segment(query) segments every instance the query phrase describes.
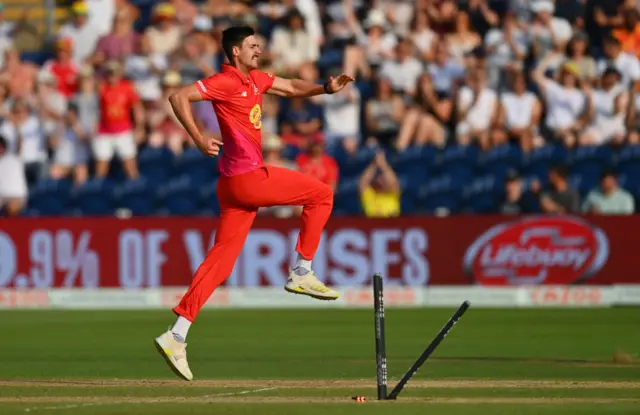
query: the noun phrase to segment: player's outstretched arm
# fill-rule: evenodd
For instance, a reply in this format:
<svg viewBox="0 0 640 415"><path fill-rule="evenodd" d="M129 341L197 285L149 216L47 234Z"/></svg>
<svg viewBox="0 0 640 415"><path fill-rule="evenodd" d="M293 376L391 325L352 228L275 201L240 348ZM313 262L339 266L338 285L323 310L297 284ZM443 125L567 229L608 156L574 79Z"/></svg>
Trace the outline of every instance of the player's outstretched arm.
<svg viewBox="0 0 640 415"><path fill-rule="evenodd" d="M176 116L182 125L187 131L196 145L202 153L211 156L217 156L219 152L223 142L213 137L204 137L198 128L191 109L191 103L204 100L202 96L195 84L193 84L182 88L169 97L169 101Z"/></svg>
<svg viewBox="0 0 640 415"><path fill-rule="evenodd" d="M302 98L325 94L331 94L339 92L350 83L354 81L354 78L346 74L342 74L337 77L330 77L328 81L321 85L299 79L288 79L276 77L271 88L266 92L270 94L286 97L298 97Z"/></svg>

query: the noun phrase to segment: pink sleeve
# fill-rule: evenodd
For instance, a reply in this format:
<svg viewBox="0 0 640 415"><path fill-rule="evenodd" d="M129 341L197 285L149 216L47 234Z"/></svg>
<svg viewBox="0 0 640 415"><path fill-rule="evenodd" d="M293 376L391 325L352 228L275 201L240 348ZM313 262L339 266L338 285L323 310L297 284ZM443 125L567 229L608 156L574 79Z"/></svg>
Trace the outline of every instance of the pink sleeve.
<svg viewBox="0 0 640 415"><path fill-rule="evenodd" d="M216 74L208 78L196 81L196 85L203 99L210 101L220 101L229 99L229 97L232 91L233 83L228 77L220 74Z"/></svg>
<svg viewBox="0 0 640 415"><path fill-rule="evenodd" d="M274 74L266 73L258 70L254 70L249 74L253 80L261 93L267 92L272 86L275 80Z"/></svg>

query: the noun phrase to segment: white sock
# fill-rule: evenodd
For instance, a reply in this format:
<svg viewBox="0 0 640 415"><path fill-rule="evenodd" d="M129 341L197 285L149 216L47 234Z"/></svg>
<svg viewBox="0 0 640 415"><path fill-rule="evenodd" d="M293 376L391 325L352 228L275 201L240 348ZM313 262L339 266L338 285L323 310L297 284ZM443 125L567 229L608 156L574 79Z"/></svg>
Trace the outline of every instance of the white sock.
<svg viewBox="0 0 640 415"><path fill-rule="evenodd" d="M312 261L311 260L307 260L304 258L299 254L298 253L297 261L295 267L296 268L301 268L305 269L309 271L311 270L311 265Z"/></svg>
<svg viewBox="0 0 640 415"><path fill-rule="evenodd" d="M186 340L187 334L190 327L192 323L187 319L181 316L180 316L171 330L171 332L181 337L183 339L181 340Z"/></svg>

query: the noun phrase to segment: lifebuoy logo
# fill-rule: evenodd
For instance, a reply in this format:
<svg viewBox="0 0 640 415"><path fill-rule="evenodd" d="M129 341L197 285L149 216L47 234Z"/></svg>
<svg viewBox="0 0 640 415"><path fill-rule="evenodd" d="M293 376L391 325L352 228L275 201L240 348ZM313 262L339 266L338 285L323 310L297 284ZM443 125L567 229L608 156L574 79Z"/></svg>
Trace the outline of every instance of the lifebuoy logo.
<svg viewBox="0 0 640 415"><path fill-rule="evenodd" d="M609 245L607 237L603 231L580 219L559 216L557 217L532 217L513 222L500 224L491 228L474 241L466 252L463 264L465 272L477 283L483 285L514 285L569 284L582 281L592 276L603 267L609 257Z"/></svg>

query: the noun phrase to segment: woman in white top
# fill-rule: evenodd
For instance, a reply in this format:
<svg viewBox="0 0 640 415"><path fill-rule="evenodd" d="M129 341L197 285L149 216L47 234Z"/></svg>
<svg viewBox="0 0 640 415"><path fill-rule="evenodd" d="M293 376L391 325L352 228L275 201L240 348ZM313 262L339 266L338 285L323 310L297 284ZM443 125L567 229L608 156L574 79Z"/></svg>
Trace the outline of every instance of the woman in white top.
<svg viewBox="0 0 640 415"><path fill-rule="evenodd" d="M446 35L445 40L451 55L461 63L466 54L472 51L482 43L482 40L478 33L474 32L470 24L469 14L459 11L456 18L456 23L455 30L453 33Z"/></svg>
<svg viewBox="0 0 640 415"><path fill-rule="evenodd" d="M491 128L497 120L499 103L495 92L486 86L486 73L484 68L478 67L469 72L467 79L466 85L459 89L457 99L457 116L456 137L458 142L462 145L467 145L471 143L473 139L477 140L481 147L485 149L489 147L489 133Z"/></svg>
<svg viewBox="0 0 640 415"><path fill-rule="evenodd" d="M589 119L593 120L589 126L580 136L580 145L600 145L612 141L616 144L621 144L624 140L626 135L625 120L628 98L628 93L622 84L620 84L621 76L618 70L612 67L608 67L601 76L600 87L591 92L590 107L590 114Z"/></svg>
<svg viewBox="0 0 640 415"><path fill-rule="evenodd" d="M555 56L550 53L533 72L532 76L544 98L546 109L545 126L552 139L561 141L568 147L575 146L578 134L586 124L588 113L588 106L587 97L580 89L579 70L575 64L565 64L561 67L558 82L548 78L544 75Z"/></svg>
<svg viewBox="0 0 640 415"><path fill-rule="evenodd" d="M437 40L437 35L430 27L429 17L426 11L422 10L418 10L415 15L411 23L411 32L410 37L422 60L429 62L433 60L434 54L434 46Z"/></svg>
<svg viewBox="0 0 640 415"><path fill-rule="evenodd" d="M319 51L318 46L311 35L306 31L304 18L300 12L294 7L285 18L285 25L277 27L272 34L271 45L271 51L273 59L273 64L277 72L284 75L291 75L297 73L300 67L308 62L313 62L317 60L319 56Z"/></svg>
<svg viewBox="0 0 640 415"><path fill-rule="evenodd" d="M538 126L540 122L542 111L542 104L535 94L527 90L527 85L524 73L520 72L511 72L511 89L501 94L500 99L500 123L506 131L509 137L524 146L528 146L530 143L537 147L543 144L542 140L538 135Z"/></svg>

